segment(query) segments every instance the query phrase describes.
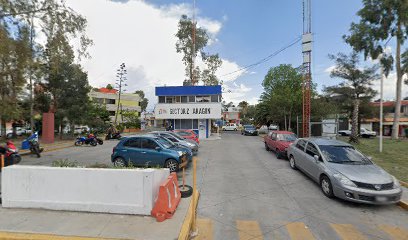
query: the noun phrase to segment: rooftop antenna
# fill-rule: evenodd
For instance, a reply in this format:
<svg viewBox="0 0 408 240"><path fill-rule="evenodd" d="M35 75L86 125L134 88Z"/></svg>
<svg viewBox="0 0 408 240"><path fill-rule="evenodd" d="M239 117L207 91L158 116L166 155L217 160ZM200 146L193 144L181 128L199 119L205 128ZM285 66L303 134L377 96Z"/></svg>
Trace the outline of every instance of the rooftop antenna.
<svg viewBox="0 0 408 240"><path fill-rule="evenodd" d="M311 83L312 79L311 70L311 63L312 43L311 20L311 0L303 0L303 32L302 41L303 63L303 72L304 74L302 87L303 99L303 105L302 128L302 137L310 137L311 125L310 127L311 107Z"/></svg>
<svg viewBox="0 0 408 240"><path fill-rule="evenodd" d="M196 29L195 11L195 7L196 5L195 0L193 0L193 9L192 26L192 73L191 71L192 77L192 84L193 86L196 85L195 72L195 57L196 59L195 52L195 47Z"/></svg>

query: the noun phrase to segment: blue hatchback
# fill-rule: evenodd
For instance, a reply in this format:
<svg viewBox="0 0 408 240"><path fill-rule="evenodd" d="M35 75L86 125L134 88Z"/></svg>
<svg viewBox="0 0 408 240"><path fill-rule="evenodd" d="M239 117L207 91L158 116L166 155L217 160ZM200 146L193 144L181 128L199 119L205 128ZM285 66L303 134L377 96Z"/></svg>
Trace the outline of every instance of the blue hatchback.
<svg viewBox="0 0 408 240"><path fill-rule="evenodd" d="M186 166L192 157L191 151L185 149L177 146L162 138L148 135L146 136L131 136L124 138L113 148L113 152L111 156L111 160L115 166L124 167L131 165L135 166L152 167L162 167L169 168L171 172L177 171L181 168Z"/></svg>

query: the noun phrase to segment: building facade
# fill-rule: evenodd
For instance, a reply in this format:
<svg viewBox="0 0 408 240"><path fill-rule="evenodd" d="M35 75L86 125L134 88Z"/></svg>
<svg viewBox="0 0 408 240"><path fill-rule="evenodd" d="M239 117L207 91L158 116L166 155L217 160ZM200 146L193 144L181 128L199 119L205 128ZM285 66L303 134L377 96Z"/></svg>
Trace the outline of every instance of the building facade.
<svg viewBox="0 0 408 240"><path fill-rule="evenodd" d="M172 129L190 129L194 130L200 139L207 138L211 135L211 126L213 126L216 120L220 119L222 115L221 98L222 93L220 84L216 86L174 86L156 87L155 92L158 99L158 103L155 107L155 120L164 120L165 127Z"/></svg>
<svg viewBox="0 0 408 240"><path fill-rule="evenodd" d="M100 104L105 105L110 114L110 118L112 122L115 120L116 112L118 108L118 104L119 96L118 91L115 89L100 88L97 90L93 90L89 93L89 97L95 102ZM122 111L135 111L137 114L137 116L140 116L141 110L140 103L141 99L138 94L126 93L122 93L120 102L118 118L117 120L119 123L122 122L122 117L120 113Z"/></svg>
<svg viewBox="0 0 408 240"><path fill-rule="evenodd" d="M241 116L240 117L241 107L230 107L227 109L228 110L223 112L223 118L225 122L229 123L233 123L240 124Z"/></svg>

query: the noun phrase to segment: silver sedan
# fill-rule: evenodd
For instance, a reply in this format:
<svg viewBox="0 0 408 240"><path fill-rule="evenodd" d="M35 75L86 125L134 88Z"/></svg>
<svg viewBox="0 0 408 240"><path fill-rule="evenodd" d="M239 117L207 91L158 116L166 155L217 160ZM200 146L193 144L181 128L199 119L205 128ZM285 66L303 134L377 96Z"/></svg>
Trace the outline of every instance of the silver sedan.
<svg viewBox="0 0 408 240"><path fill-rule="evenodd" d="M370 159L358 151L351 145L341 141L331 140L320 138L309 138L307 139L299 139L289 147L288 152L289 161L291 168L300 170L320 184L322 191L327 197L331 198L335 196L339 198L355 202L374 204L390 204L398 202L401 198L402 190L397 179L372 162Z"/></svg>

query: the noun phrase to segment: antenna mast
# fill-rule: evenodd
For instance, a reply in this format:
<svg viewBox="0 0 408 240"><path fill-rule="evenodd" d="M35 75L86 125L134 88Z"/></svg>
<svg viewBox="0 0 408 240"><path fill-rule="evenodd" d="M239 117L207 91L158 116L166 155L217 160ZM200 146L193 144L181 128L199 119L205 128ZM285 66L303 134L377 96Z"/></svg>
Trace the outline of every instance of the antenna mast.
<svg viewBox="0 0 408 240"><path fill-rule="evenodd" d="M191 71L192 77L192 85L196 85L197 83L196 79L195 78L195 57L196 59L195 52L195 47L196 29L195 12L195 7L196 5L195 0L193 0L193 9L192 26L192 73Z"/></svg>
<svg viewBox="0 0 408 240"><path fill-rule="evenodd" d="M311 63L312 43L311 20L311 0L303 0L303 32L302 41L303 63L303 74L304 72L302 88L303 98L303 106L302 129L302 137L310 137L310 127L311 105L311 83L312 79L311 70Z"/></svg>

